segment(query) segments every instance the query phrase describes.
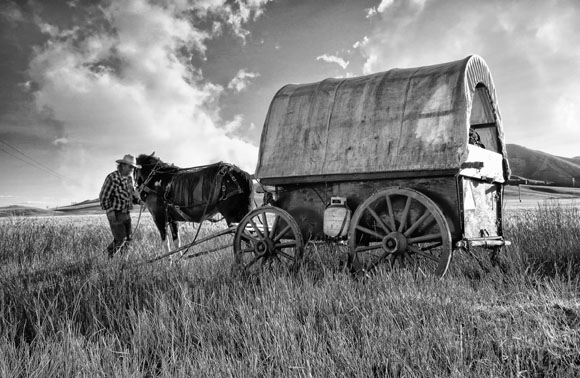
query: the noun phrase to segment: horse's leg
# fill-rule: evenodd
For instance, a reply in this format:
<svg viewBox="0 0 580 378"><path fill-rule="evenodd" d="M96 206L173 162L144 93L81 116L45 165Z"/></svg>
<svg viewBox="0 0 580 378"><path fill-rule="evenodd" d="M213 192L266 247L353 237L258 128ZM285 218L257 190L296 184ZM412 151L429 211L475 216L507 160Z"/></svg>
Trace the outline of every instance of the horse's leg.
<svg viewBox="0 0 580 378"><path fill-rule="evenodd" d="M154 222L160 234L161 239L164 251L167 252L170 250L169 240L167 237L167 222L168 222L165 208L162 205L156 195L152 194L146 198L146 204L148 209L152 216Z"/></svg>
<svg viewBox="0 0 580 378"><path fill-rule="evenodd" d="M153 214L153 219L159 231L164 252L169 252L170 250L170 242L167 233L167 222L165 218L165 216L161 216L157 217Z"/></svg>
<svg viewBox="0 0 580 378"><path fill-rule="evenodd" d="M173 244L176 249L181 247L181 243L178 224L176 221L170 220L169 223L170 228L172 236Z"/></svg>

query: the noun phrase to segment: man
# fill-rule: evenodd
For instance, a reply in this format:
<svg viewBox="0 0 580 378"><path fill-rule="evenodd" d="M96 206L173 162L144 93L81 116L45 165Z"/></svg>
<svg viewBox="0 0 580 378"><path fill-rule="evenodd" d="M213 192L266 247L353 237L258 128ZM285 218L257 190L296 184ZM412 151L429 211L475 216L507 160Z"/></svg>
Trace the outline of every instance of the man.
<svg viewBox="0 0 580 378"><path fill-rule="evenodd" d="M133 203L139 203L139 199L135 191L133 180L131 174L134 168L142 168L136 162L136 158L128 153L122 159L116 160L117 166L117 170L111 173L106 177L99 196L101 208L106 211L107 216L114 239L107 248L107 252L110 259L119 250L125 250L129 241L131 240L131 222L130 211L133 207Z"/></svg>

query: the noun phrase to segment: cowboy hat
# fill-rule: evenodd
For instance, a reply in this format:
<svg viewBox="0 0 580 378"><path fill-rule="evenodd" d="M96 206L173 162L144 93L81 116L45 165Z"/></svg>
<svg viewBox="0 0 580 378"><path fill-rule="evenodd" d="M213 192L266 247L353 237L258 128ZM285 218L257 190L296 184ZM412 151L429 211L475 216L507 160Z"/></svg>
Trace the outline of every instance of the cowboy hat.
<svg viewBox="0 0 580 378"><path fill-rule="evenodd" d="M133 156L129 154L128 154L124 156L123 159L116 160L116 163L122 164L127 164L134 167L135 168L139 169L142 167L136 163L136 158Z"/></svg>

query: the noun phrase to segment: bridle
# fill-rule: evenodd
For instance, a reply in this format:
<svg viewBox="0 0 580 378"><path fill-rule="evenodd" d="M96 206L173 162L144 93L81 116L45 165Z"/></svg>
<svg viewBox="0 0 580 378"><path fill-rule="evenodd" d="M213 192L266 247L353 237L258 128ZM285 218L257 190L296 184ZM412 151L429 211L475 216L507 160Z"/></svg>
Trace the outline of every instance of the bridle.
<svg viewBox="0 0 580 378"><path fill-rule="evenodd" d="M161 161L157 160L155 164L144 181L138 186L136 190L137 190L141 199L141 193L144 192L148 194L151 193L156 192L147 186L153 177L156 172L157 174L157 168L159 165ZM134 172L135 178L135 182L137 182L137 171L141 169L135 169Z"/></svg>

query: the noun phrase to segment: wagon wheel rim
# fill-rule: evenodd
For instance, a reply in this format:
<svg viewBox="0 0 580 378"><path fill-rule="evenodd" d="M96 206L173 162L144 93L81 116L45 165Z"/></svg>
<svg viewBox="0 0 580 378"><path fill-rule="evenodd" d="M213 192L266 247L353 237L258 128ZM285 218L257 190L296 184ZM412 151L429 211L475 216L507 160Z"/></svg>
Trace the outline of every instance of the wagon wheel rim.
<svg viewBox="0 0 580 378"><path fill-rule="evenodd" d="M397 188L391 188L379 192L370 197L359 206L353 215L349 231L349 239L350 261L354 270L372 270L382 265L393 268L411 268L416 274L427 275L433 274L442 277L447 271L452 253L452 242L450 230L448 223L439 207L427 196L413 189Z"/></svg>
<svg viewBox="0 0 580 378"><path fill-rule="evenodd" d="M257 272L266 269L281 269L296 271L301 264L304 247L303 239L298 225L292 216L284 210L271 206L265 206L252 211L244 217L237 227L234 239L234 264L237 269L245 273Z"/></svg>

